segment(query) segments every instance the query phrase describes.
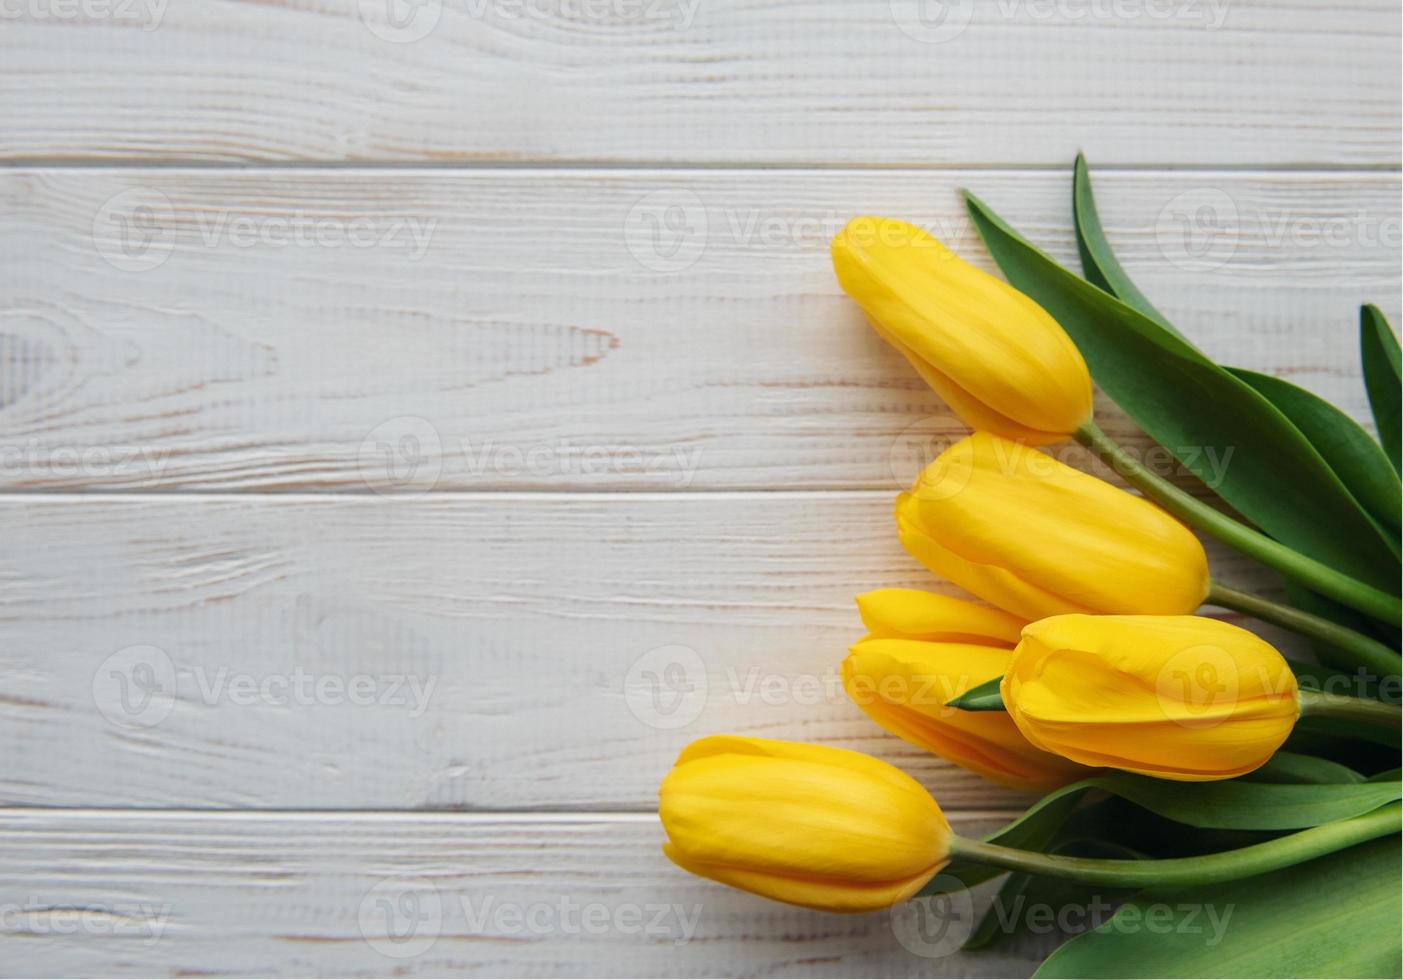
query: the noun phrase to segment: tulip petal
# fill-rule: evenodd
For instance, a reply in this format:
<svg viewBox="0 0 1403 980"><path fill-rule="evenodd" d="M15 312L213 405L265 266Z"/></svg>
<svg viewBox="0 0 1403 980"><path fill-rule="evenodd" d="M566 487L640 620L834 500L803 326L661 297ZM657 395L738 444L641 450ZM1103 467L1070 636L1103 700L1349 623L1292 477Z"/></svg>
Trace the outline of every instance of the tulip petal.
<svg viewBox="0 0 1403 980"><path fill-rule="evenodd" d="M1090 611L1024 580L1012 572L997 565L973 562L944 547L913 514L914 500L911 494L902 494L897 498L896 511L899 538L905 550L930 570L985 600L1028 620L1074 611Z"/></svg>
<svg viewBox="0 0 1403 980"><path fill-rule="evenodd" d="M1031 746L1004 712L968 712L946 706L947 702L975 686L1004 674L1012 651L987 646L899 639L868 639L855 644L843 664L843 684L851 699L871 718L896 736L1010 788L1046 791L1085 776L1087 770Z"/></svg>
<svg viewBox="0 0 1403 980"><path fill-rule="evenodd" d="M862 621L872 635L938 641L1002 645L1011 649L1018 641L1025 621L998 609L935 593L913 589L891 588L871 591L857 596L856 601Z"/></svg>
<svg viewBox="0 0 1403 980"><path fill-rule="evenodd" d="M685 748L674 764L675 768L690 762L721 756L732 757L754 757L796 761L823 767L860 772L867 778L886 782L893 788L927 799L929 795L919 782L895 767L862 753L830 746L821 746L783 740L717 734L694 741Z"/></svg>
<svg viewBox="0 0 1403 980"><path fill-rule="evenodd" d="M892 906L910 898L949 862L947 858L903 881L862 883L836 878L779 875L751 869L712 864L691 860L670 844L663 844L664 853L671 861L690 873L789 904L835 913L861 913Z"/></svg>
<svg viewBox="0 0 1403 980"><path fill-rule="evenodd" d="M1034 446L1046 445L1066 440L1067 433L1049 432L1024 425L1003 415L980 401L956 383L952 378L924 359L874 320L868 321L886 342L900 352L932 390L936 392L950 407L959 419L971 428L996 434L1004 438Z"/></svg>

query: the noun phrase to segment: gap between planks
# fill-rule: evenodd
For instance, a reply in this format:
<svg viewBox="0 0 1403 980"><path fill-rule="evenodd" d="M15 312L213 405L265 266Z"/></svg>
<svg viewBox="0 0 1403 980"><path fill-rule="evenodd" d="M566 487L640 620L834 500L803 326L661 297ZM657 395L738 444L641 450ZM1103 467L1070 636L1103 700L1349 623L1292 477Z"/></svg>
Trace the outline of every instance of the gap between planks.
<svg viewBox="0 0 1403 980"><path fill-rule="evenodd" d="M428 499L447 501L578 500L643 502L672 501L691 496L713 501L792 497L811 501L817 498L841 500L883 500L893 498L898 491L881 489L693 488L668 491L651 489L585 490L516 489L504 490L448 490L399 495L340 489L286 492L263 490L238 491L158 490L129 491L107 488L77 491L65 490L0 488L0 498L42 499L55 502L67 500L77 503L97 498L154 501L178 501L187 500L241 502L256 498L266 498L291 503L308 503L331 499L354 500L383 499L387 504L421 502Z"/></svg>
<svg viewBox="0 0 1403 980"><path fill-rule="evenodd" d="M138 817L157 819L238 819L286 821L293 820L320 821L328 818L364 820L368 822L379 820L431 822L450 819L456 822L489 824L507 822L542 824L652 824L658 819L654 811L574 811L570 812L523 810L486 811L482 810L422 809L405 810L385 809L254 809L199 807L98 807L0 806L0 823L7 818L48 814L104 820ZM1009 821L1021 815L1025 810L1006 808L982 809L941 809L953 821Z"/></svg>
<svg viewBox="0 0 1403 980"><path fill-rule="evenodd" d="M143 170L207 172L272 171L386 171L406 174L468 172L485 175L494 172L678 172L758 172L813 173L877 171L885 173L943 173L965 171L1016 175L1072 172L1072 160L1039 163L959 162L921 164L869 162L695 161L583 159L571 160L394 161L384 160L341 161L329 160L246 162L144 159L15 157L0 160L0 170L81 170L121 172ZM1274 162L1265 161L1244 164L1104 163L1088 160L1095 173L1177 173L1238 176L1258 174L1329 175L1403 173L1403 161L1382 163Z"/></svg>

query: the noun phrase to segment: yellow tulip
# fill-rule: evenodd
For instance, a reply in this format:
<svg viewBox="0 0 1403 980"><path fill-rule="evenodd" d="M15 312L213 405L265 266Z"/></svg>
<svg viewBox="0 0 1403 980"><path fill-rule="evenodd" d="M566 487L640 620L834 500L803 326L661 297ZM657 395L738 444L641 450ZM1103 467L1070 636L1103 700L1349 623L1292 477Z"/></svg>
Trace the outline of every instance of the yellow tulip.
<svg viewBox="0 0 1403 980"><path fill-rule="evenodd" d="M714 736L690 744L660 787L660 817L669 839L663 850L668 858L689 872L783 902L827 911L862 912L885 908L911 897L949 862L950 827L937 804L919 783L885 762L848 750L757 738Z"/></svg>
<svg viewBox="0 0 1403 980"><path fill-rule="evenodd" d="M1205 600L1210 582L1206 556L1200 542L1184 525L1150 502L1020 444L980 431L952 446L925 469L910 492L898 496L895 512L900 538L906 550L933 571L991 603L1030 621L1063 613L1180 614L1191 612Z"/></svg>
<svg viewBox="0 0 1403 980"><path fill-rule="evenodd" d="M907 358L922 377L969 426L1037 446L1067 438L1092 417L1092 386L1086 363L1068 334L1036 302L999 279L967 263L926 232L905 222L875 216L854 218L831 242L832 260L841 288L861 306L880 335Z"/></svg>
<svg viewBox="0 0 1403 980"><path fill-rule="evenodd" d="M1227 623L1195 616L1107 616L1061 615L1028 625L1000 687L1004 704L1017 727L1033 745L1086 765L1112 767L1166 779L1192 781L1224 779L1242 775L1263 765L1288 736L1301 710L1296 678L1278 651L1252 633Z"/></svg>
<svg viewBox="0 0 1403 980"><path fill-rule="evenodd" d="M945 706L950 700L1005 673L1012 656L1012 647L892 638L867 638L853 645L841 668L844 686L851 699L876 723L904 740L1003 785L1022 790L1047 791L1088 775L1086 769L1035 748L1022 736L1006 712L971 712Z"/></svg>
<svg viewBox="0 0 1403 980"><path fill-rule="evenodd" d="M1011 649L1018 641L1024 621L1001 610L922 590L892 588L871 591L855 597L860 616L871 638L880 637L967 643L1003 645Z"/></svg>

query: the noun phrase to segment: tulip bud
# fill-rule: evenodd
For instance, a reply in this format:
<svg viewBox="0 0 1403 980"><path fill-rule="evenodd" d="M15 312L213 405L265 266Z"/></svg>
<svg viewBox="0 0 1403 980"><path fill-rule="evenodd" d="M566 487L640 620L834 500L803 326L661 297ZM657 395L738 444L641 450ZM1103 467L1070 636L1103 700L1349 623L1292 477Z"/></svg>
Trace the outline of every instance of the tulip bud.
<svg viewBox="0 0 1403 980"><path fill-rule="evenodd" d="M1184 525L1150 502L1031 449L979 431L946 450L921 473L912 490L898 497L895 512L900 538L906 550L933 571L992 603L1030 621L1063 613L1148 614L1185 614L1204 602L1210 583L1207 559L1201 543Z"/></svg>
<svg viewBox="0 0 1403 980"><path fill-rule="evenodd" d="M919 783L890 765L858 753L835 748L736 736L712 736L690 744L660 787L660 817L669 839L663 849L668 858L689 872L783 902L827 911L864 912L885 908L910 898L948 862L951 830L938 805Z"/></svg>
<svg viewBox="0 0 1403 980"><path fill-rule="evenodd" d="M854 218L831 242L832 259L840 286L863 308L877 332L906 358L967 425L1036 446L1066 439L1092 417L1091 377L1079 350L1059 324L1038 304L1003 281L968 264L927 233L907 222L875 217Z"/></svg>
<svg viewBox="0 0 1403 980"><path fill-rule="evenodd" d="M1013 651L1007 646L870 637L853 645L841 668L844 687L851 699L877 724L906 741L998 783L1016 789L1046 792L1089 774L1083 768L1031 746L1004 711L970 712L946 706L948 702L974 687L1005 673Z"/></svg>
<svg viewBox="0 0 1403 980"><path fill-rule="evenodd" d="M1192 616L1104 616L1062 615L1028 625L1000 686L1005 707L1020 731L1033 745L1086 765L1111 767L1165 779L1195 781L1226 779L1250 772L1266 762L1290 733L1301 709L1296 678L1279 652L1252 633L1221 621Z"/></svg>

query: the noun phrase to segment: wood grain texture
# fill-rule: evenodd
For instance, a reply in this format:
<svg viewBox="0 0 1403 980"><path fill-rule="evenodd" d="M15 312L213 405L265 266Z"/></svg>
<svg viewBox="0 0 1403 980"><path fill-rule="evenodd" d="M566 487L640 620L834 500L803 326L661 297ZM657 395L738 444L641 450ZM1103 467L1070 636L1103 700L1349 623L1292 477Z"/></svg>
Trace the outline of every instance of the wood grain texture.
<svg viewBox="0 0 1403 980"><path fill-rule="evenodd" d="M124 813L0 810L0 935L5 975L204 976L720 976L1028 976L1049 946L1024 939L979 956L944 956L955 943L922 946L900 915L839 916L786 907L694 878L672 867L660 853L661 831L654 818L426 815ZM993 825L989 819L959 821L961 832L978 833ZM925 956L911 952L897 938L898 929Z"/></svg>
<svg viewBox="0 0 1403 980"><path fill-rule="evenodd" d="M950 810L1016 806L1025 800L885 735L842 692L837 664L862 630L851 601L856 592L889 585L940 587L894 541L887 493L433 495L416 500L334 496L241 497L9 496L1 499L0 612L3 616L0 801L13 805L271 808L650 810L659 781L682 746L701 735L728 732L842 745L884 757L923 779ZM1222 580L1271 590L1271 575L1215 548L1213 562Z"/></svg>
<svg viewBox="0 0 1403 980"><path fill-rule="evenodd" d="M969 186L1063 262L1072 263L1069 161L1087 151L1111 242L1148 295L1216 359L1290 378L1367 420L1354 342L1357 304L1371 299L1400 322L1400 7L1390 0L1186 0L1181 4L754 0L102 0L0 3L0 808L0 909L0 976L1028 976L1048 942L956 956L901 914L841 918L795 910L686 876L660 856L655 787L683 743L720 730L855 747L900 765L930 787L961 831L978 834L1025 801L881 733L840 692L835 665L860 630L851 595L881 585L937 586L894 542L889 500L922 463L964 430L836 290L825 241L852 213L883 212L915 219L988 268L954 191ZM1210 546L1221 579L1275 595L1275 576ZM1144 449L1127 422L1102 401L1103 426Z"/></svg>
<svg viewBox="0 0 1403 980"><path fill-rule="evenodd" d="M7 8L0 46L7 90L0 102L0 156L15 159L282 161L661 161L742 163L1065 164L1079 148L1106 164L1397 164L1399 160L1399 5L1383 0L1320 4L1289 0L1089 3L874 0L821 4L792 0L431 0L415 5L374 0L191 3L123 0L110 5L16 3ZM387 20L387 10L405 19L403 30ZM87 17L52 10L98 10Z"/></svg>
<svg viewBox="0 0 1403 980"><path fill-rule="evenodd" d="M15 490L390 491L509 489L896 489L964 429L897 355L878 340L833 280L826 241L851 215L867 212L908 215L987 268L955 189L969 185L1057 258L1075 266L1067 173L488 171L477 172L94 170L39 169L0 172L0 486ZM1395 174L1106 173L1096 179L1110 239L1147 293L1216 359L1290 378L1368 419L1357 359L1357 304L1372 299L1398 322L1400 178ZM1127 439L1134 432L1103 402L1102 425Z"/></svg>

